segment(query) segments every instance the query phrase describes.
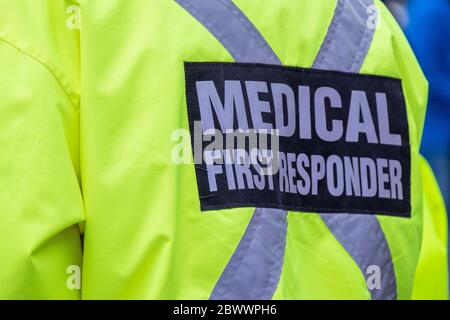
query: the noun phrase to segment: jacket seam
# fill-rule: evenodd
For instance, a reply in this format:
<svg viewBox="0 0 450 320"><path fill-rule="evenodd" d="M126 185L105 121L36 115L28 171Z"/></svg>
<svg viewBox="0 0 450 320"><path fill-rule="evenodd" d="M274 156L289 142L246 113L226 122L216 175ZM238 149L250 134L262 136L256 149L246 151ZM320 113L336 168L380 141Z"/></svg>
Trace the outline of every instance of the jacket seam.
<svg viewBox="0 0 450 320"><path fill-rule="evenodd" d="M0 34L0 41L2 41L8 45L12 47L21 53L30 58L42 66L48 71L58 84L73 107L77 112L79 109L78 103L73 99L72 95L76 95L76 93L72 90L62 83L61 79L57 75L55 71L51 66L40 59L26 50L17 45Z"/></svg>

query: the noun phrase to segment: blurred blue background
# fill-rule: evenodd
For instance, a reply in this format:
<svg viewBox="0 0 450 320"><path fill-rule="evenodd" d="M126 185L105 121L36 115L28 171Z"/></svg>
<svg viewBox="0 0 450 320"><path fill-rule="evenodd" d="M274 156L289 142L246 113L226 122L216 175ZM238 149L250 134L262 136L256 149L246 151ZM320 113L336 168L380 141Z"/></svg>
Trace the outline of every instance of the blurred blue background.
<svg viewBox="0 0 450 320"><path fill-rule="evenodd" d="M450 209L450 0L386 0L385 3L392 12L404 30L406 35L429 82L429 100L421 151L430 163L437 178L446 202L447 209Z"/></svg>
<svg viewBox="0 0 450 320"><path fill-rule="evenodd" d="M392 12L404 30L406 35L429 82L429 99L421 152L429 162L432 167L442 191L448 212L450 208L450 0L386 0L385 3Z"/></svg>

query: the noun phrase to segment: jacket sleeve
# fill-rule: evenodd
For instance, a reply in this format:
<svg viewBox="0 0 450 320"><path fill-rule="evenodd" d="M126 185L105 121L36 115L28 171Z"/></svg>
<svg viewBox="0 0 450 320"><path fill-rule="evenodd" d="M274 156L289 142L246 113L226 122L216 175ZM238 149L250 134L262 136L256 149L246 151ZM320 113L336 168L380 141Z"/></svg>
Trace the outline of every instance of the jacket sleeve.
<svg viewBox="0 0 450 320"><path fill-rule="evenodd" d="M424 158L421 158L421 169L422 179L424 186L423 203L423 226L422 244L418 266L416 272L412 298L419 300L448 300L448 262L447 257L448 253L447 246L448 240L447 215L445 205L438 184L430 166Z"/></svg>
<svg viewBox="0 0 450 320"><path fill-rule="evenodd" d="M79 163L78 58L78 32L66 27L67 6L71 5L70 1L58 0L33 1L29 0L0 0L0 199L0 299L76 299L80 297L79 282L82 259L80 235L78 224L84 220L83 202L79 184Z"/></svg>

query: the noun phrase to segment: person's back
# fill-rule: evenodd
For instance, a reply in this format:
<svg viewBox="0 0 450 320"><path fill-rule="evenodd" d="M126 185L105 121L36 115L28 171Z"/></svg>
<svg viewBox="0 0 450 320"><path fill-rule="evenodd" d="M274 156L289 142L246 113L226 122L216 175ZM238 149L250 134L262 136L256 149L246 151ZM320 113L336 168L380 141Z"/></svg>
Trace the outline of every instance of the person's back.
<svg viewBox="0 0 450 320"><path fill-rule="evenodd" d="M0 12L11 12L8 19L0 19L1 57L15 58L15 66L36 63L34 74L25 82L26 73L14 73L15 67L1 65L0 77L13 79L0 88L1 131L2 171L1 188L28 192L1 193L0 212L9 212L7 224L0 224L0 261L0 282L8 284L0 295L8 298L27 295L24 285L37 296L53 294L44 280L52 276L33 268L42 261L56 261L52 270L59 270L62 266L81 263L80 250L73 226L85 218L82 297L88 299L106 298L171 299L328 299L411 299L422 239L423 201L419 148L427 98L427 83L398 25L381 2L368 0L348 1L280 1L212 0L144 1L78 0L82 13L81 29L48 38L51 22L34 31L32 24L15 28L24 17L35 18L34 8L1 1ZM247 185L229 176L228 166L211 173L203 164L184 163L177 158L179 138L196 129L192 120L201 113L215 125L252 119L252 123L275 122L267 104L269 94L259 87L263 79L289 96L290 89L279 84L300 79L335 101L342 97L342 112L333 113L334 120L319 112L332 105L325 97L309 122L311 132L318 132L312 139L302 130L303 142L292 136L280 146L311 154L289 164L316 160L317 172L309 178L326 181L322 159L329 158L330 173L342 164L334 154L346 153L348 168L355 169L345 195L335 187L334 196L321 185L319 194L300 196L301 178L295 186L286 179L290 191L261 186L256 178L252 189L246 173ZM33 88L50 82L58 99L32 103ZM30 220L29 207L41 215L39 233L17 233ZM331 142L335 122L348 124L348 139ZM47 12L58 12L71 1L46 1ZM25 270L35 275L34 281L7 282ZM371 179L376 160L379 167L377 194L371 194L375 184ZM18 122L29 130L27 134L15 136L19 127L6 125ZM52 191L44 192L40 174L46 174ZM243 101L253 101L251 110L236 112ZM69 47L79 50L79 57L75 58L60 49ZM386 197L386 176L396 181ZM366 164L367 173L357 172L360 161ZM297 108L302 108L302 121L307 108L299 100ZM227 185L227 192L217 193L214 186L220 189ZM47 129L36 141L34 133ZM12 108L25 101L26 109ZM215 111L215 117L207 118L208 110ZM48 116L41 112L42 104L47 107ZM370 91L370 105L363 100ZM73 294L62 289L54 294ZM315 71L283 66L321 69ZM361 110L363 122L357 113L348 110ZM336 183L331 173L328 185ZM227 91L232 98L221 99ZM287 115L288 123L297 122ZM378 27L376 7L380 12ZM307 90L297 84L296 89Z"/></svg>

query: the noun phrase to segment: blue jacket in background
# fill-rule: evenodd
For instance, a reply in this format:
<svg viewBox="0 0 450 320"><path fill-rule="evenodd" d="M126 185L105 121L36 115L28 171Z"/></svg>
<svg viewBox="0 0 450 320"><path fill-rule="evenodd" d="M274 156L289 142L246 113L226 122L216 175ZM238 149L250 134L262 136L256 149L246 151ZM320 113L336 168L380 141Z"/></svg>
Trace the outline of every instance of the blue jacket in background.
<svg viewBox="0 0 450 320"><path fill-rule="evenodd" d="M430 85L430 91L428 108L422 148L425 154L450 153L450 0L409 0L409 23L406 29L406 34L428 80Z"/></svg>

